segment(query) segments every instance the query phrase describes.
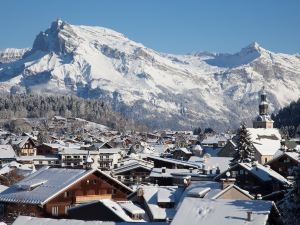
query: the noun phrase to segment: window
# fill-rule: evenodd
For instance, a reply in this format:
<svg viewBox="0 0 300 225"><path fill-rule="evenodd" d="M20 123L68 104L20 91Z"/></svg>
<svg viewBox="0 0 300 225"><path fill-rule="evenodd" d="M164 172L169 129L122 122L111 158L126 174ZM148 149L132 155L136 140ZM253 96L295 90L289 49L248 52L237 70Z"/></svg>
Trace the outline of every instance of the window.
<svg viewBox="0 0 300 225"><path fill-rule="evenodd" d="M237 171L232 171L232 177L235 178L237 174Z"/></svg>
<svg viewBox="0 0 300 225"><path fill-rule="evenodd" d="M70 194L67 190L65 193L64 191L64 197L67 198L71 195Z"/></svg>
<svg viewBox="0 0 300 225"><path fill-rule="evenodd" d="M112 195L114 195L118 192L117 191L116 189L112 189Z"/></svg>
<svg viewBox="0 0 300 225"><path fill-rule="evenodd" d="M97 182L98 181L94 179L93 182L93 184L96 184Z"/></svg>
<svg viewBox="0 0 300 225"><path fill-rule="evenodd" d="M244 170L240 170L240 174L243 175L244 174Z"/></svg>
<svg viewBox="0 0 300 225"><path fill-rule="evenodd" d="M70 207L70 205L66 205L68 206L65 206L65 215L68 215L68 210Z"/></svg>
<svg viewBox="0 0 300 225"><path fill-rule="evenodd" d="M88 180L86 180L86 184L89 184L91 182Z"/></svg>
<svg viewBox="0 0 300 225"><path fill-rule="evenodd" d="M266 159L265 157L265 164L268 160L267 157Z"/></svg>
<svg viewBox="0 0 300 225"><path fill-rule="evenodd" d="M52 216L58 216L58 206L53 206L52 209Z"/></svg>

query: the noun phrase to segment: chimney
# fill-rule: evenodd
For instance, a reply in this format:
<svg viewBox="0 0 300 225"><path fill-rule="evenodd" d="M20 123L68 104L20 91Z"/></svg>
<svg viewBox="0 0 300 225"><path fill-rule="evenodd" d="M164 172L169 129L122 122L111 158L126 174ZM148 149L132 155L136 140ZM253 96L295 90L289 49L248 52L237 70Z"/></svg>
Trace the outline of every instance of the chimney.
<svg viewBox="0 0 300 225"><path fill-rule="evenodd" d="M221 188L224 189L228 187L229 186L234 184L236 180L235 178L225 178L227 179L223 178L221 180L220 178L221 184Z"/></svg>
<svg viewBox="0 0 300 225"><path fill-rule="evenodd" d="M216 174L220 174L220 169L221 168L217 167L216 172Z"/></svg>
<svg viewBox="0 0 300 225"><path fill-rule="evenodd" d="M262 195L261 194L257 194L256 197L257 200L262 200Z"/></svg>
<svg viewBox="0 0 300 225"><path fill-rule="evenodd" d="M247 211L247 221L249 221L249 222L253 220L252 216L253 212L251 211Z"/></svg>

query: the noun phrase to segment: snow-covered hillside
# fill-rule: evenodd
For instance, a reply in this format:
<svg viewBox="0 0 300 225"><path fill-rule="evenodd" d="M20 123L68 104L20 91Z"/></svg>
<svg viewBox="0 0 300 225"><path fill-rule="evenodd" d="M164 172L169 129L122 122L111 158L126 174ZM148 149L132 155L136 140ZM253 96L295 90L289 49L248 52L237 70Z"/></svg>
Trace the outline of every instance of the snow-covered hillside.
<svg viewBox="0 0 300 225"><path fill-rule="evenodd" d="M37 36L30 51L24 50L21 58L0 64L0 90L15 93L32 91L43 93L47 92L51 93L74 94L83 97L90 97L103 99L111 103L115 110L134 120L148 124L152 127L187 128L198 126L209 126L219 129L236 126L243 119L250 121L257 114L258 100L258 93L264 85L268 93L272 111L277 109L300 97L300 56L274 53L262 48L256 43L251 44L235 54L224 54L202 53L186 55L175 55L159 53L129 39L123 35L112 30L100 27L76 26L59 20L52 23L51 27Z"/></svg>

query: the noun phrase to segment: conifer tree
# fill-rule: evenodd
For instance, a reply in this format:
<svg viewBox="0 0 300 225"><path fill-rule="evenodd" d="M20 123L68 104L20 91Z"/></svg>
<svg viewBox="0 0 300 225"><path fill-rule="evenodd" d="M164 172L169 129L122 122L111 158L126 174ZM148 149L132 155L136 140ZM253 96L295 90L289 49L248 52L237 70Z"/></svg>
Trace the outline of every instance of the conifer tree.
<svg viewBox="0 0 300 225"><path fill-rule="evenodd" d="M248 163L246 162L251 162L255 161L253 146L250 135L245 124L243 123L242 123L238 131L238 139L237 148L232 161L231 160L231 165L235 165L237 163L243 162Z"/></svg>

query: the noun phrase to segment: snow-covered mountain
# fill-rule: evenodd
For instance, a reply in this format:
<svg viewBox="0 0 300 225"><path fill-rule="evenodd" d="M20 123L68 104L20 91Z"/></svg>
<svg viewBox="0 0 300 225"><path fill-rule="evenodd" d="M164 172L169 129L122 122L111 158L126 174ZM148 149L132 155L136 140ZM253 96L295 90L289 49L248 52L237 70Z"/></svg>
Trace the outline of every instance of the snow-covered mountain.
<svg viewBox="0 0 300 225"><path fill-rule="evenodd" d="M236 54L216 54L207 52L185 55L175 55L159 53L129 39L123 35L110 29L100 27L76 26L59 20L52 23L51 27L37 36L30 50L18 50L10 57L5 54L0 56L0 90L13 93L28 92L74 94L83 97L90 97L97 98L110 102L114 109L137 121L146 123L152 127L189 128L199 126L208 126L219 129L237 126L241 120L250 120L257 114L258 102L258 93L264 85L268 93L272 111L277 109L300 97L300 56L276 53L271 52L254 43L244 48Z"/></svg>

